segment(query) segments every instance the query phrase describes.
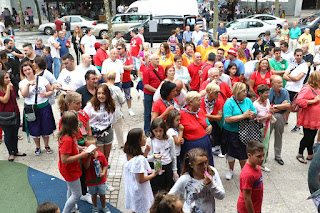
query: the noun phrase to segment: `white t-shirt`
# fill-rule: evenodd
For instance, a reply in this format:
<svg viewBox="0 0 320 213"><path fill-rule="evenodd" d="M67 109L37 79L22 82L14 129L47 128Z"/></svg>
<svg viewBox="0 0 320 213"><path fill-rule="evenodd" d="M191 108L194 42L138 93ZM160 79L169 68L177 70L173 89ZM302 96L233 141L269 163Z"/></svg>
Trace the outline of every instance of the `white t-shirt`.
<svg viewBox="0 0 320 213"><path fill-rule="evenodd" d="M120 77L124 72L123 66L122 62L118 59L117 59L114 61L111 60L111 58L109 58L105 60L102 65L101 72L102 75L106 74L109 71L115 71L116 73L115 83L120 83Z"/></svg>
<svg viewBox="0 0 320 213"><path fill-rule="evenodd" d="M96 53L96 51L94 45L97 42L95 36L93 35L90 36L86 35L82 37L81 42L80 44L84 45L85 54L91 55L95 55Z"/></svg>
<svg viewBox="0 0 320 213"><path fill-rule="evenodd" d="M101 76L101 74L99 70L94 66L92 65L87 66L89 67L85 67L81 65L78 65L76 69L76 70L80 70L81 72L82 77L83 81L83 84L86 84L85 79L85 75L88 70L94 70L97 76Z"/></svg>
<svg viewBox="0 0 320 213"><path fill-rule="evenodd" d="M178 70L175 66L175 74L174 78L176 79L180 79L184 84L187 84L191 82L191 78L187 68L183 66L182 65L181 70Z"/></svg>
<svg viewBox="0 0 320 213"><path fill-rule="evenodd" d="M179 95L175 97L174 97L178 102L179 106L182 107L186 105L186 96L187 94L185 90L183 89L182 89ZM154 102L161 98L160 92L161 86L159 86L153 96L153 100Z"/></svg>
<svg viewBox="0 0 320 213"><path fill-rule="evenodd" d="M61 84L61 88L66 90L70 90L71 89L76 90L80 87L84 85L85 85L85 81L83 80L84 78L83 71L79 69L76 69L72 71L66 70L68 69L63 69L60 74L57 80L58 83Z"/></svg>
<svg viewBox="0 0 320 213"><path fill-rule="evenodd" d="M202 40L203 36L203 32L201 31L197 32L195 30L192 34L192 39L194 39L193 43L197 46L197 45L200 40Z"/></svg>
<svg viewBox="0 0 320 213"><path fill-rule="evenodd" d="M118 86L113 86L109 87L110 92L112 97L115 102L116 106L115 107L116 118L117 122L120 118L123 118L123 114L121 110L121 106L126 102L125 96L124 94Z"/></svg>
<svg viewBox="0 0 320 213"><path fill-rule="evenodd" d="M151 170L151 169L147 160L143 155L136 156L131 159L128 162L126 154L124 157L124 177L126 201L126 209L130 209L131 211L138 212L147 212L151 207L154 201L153 194L150 182L150 180L140 184L138 181L137 174L144 173L144 176L147 176L147 171Z"/></svg>
<svg viewBox="0 0 320 213"><path fill-rule="evenodd" d="M297 65L295 61L290 64L288 70L289 70L292 72L288 75L291 76L297 76L301 73L302 73L306 74L298 81L287 81L285 88L286 89L289 91L296 92L300 92L301 88L303 87L303 83L307 73L308 73L308 66L306 62L302 63L298 65Z"/></svg>
<svg viewBox="0 0 320 213"><path fill-rule="evenodd" d="M320 61L320 55L318 52L314 57L313 62L315 63L319 63ZM315 70L318 71L320 71L320 65L316 65L318 66L315 66Z"/></svg>
<svg viewBox="0 0 320 213"><path fill-rule="evenodd" d="M169 194L183 195L185 200L183 207L184 212L215 213L215 198L222 200L225 196L225 191L220 178L218 171L213 167L210 168L216 173L212 177L213 182L207 185L202 184L204 179L198 180L193 178L187 173L181 176L174 185L169 192Z"/></svg>
<svg viewBox="0 0 320 213"><path fill-rule="evenodd" d="M28 105L36 104L35 103L36 85L30 85L29 88L29 96L24 98L24 103ZM37 92L47 92L46 87L49 83L49 81L45 78L41 76L39 76L38 81L38 88ZM19 82L19 87L20 89L25 87L28 83L31 83L26 79L28 78L26 78ZM47 101L48 100L47 96L46 98L43 98L39 95L38 94L37 100L37 104L41 104Z"/></svg>
<svg viewBox="0 0 320 213"><path fill-rule="evenodd" d="M281 52L281 56L282 58L287 60L289 64L293 62L295 59L293 52L288 49L288 50L285 54L282 50Z"/></svg>
<svg viewBox="0 0 320 213"><path fill-rule="evenodd" d="M141 39L142 41L142 45L145 41L143 34L138 33L138 35Z"/></svg>
<svg viewBox="0 0 320 213"><path fill-rule="evenodd" d="M171 137L175 136L177 137L179 136L179 132L177 131L173 128L169 128L167 131L167 135ZM179 146L175 145L176 155L177 156L179 156L181 151L181 146Z"/></svg>
<svg viewBox="0 0 320 213"><path fill-rule="evenodd" d="M257 114L257 116L258 118L266 116L269 113L270 109L270 103L269 99L267 99L267 103L266 106L261 105L258 101L255 101L253 104L256 110ZM266 121L268 120L264 120L260 123L263 123L264 127L266 125Z"/></svg>
<svg viewBox="0 0 320 213"><path fill-rule="evenodd" d="M230 78L227 74L223 73L222 74L220 77L220 80L226 82L229 86L232 90L232 84Z"/></svg>
<svg viewBox="0 0 320 213"><path fill-rule="evenodd" d="M51 85L56 84L57 84L57 81L53 74L49 71L48 70L44 70L43 73L43 75L42 76L48 80ZM53 105L55 102L55 98L54 94L49 97L49 101L50 105Z"/></svg>
<svg viewBox="0 0 320 213"><path fill-rule="evenodd" d="M5 26L3 22L0 22L0 32L1 34L4 30Z"/></svg>
<svg viewBox="0 0 320 213"><path fill-rule="evenodd" d="M258 60L252 60L248 61L248 62L244 64L245 72L244 77L246 80L250 80L252 74L255 72L257 63L258 63Z"/></svg>
<svg viewBox="0 0 320 213"><path fill-rule="evenodd" d="M56 49L53 44L59 44L59 41L58 43L57 38L54 38L52 35L48 40L49 46L51 50L51 53L50 51L52 58L60 58L60 53L59 49Z"/></svg>
<svg viewBox="0 0 320 213"><path fill-rule="evenodd" d="M100 104L100 109L97 111L95 111L93 106L92 106L91 102L88 102L86 106L83 110L88 114L90 118L89 123L90 127L94 127L100 130L103 130L109 127L111 124L116 122L116 116L115 112L111 113L108 113L105 109L105 104Z"/></svg>

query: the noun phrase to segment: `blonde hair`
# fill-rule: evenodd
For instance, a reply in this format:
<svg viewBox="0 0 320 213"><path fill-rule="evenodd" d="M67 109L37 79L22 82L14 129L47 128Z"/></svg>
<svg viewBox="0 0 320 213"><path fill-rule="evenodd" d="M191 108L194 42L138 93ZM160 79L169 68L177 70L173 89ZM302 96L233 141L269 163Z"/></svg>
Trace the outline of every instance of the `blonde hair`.
<svg viewBox="0 0 320 213"><path fill-rule="evenodd" d="M198 98L202 98L201 97L199 93L195 91L190 91L192 92L188 92L186 96L186 101L188 106L192 101L193 101Z"/></svg>
<svg viewBox="0 0 320 213"><path fill-rule="evenodd" d="M271 69L269 61L267 58L264 58L260 59L260 60L257 65L256 70L260 72L260 65L263 61L267 61L268 62L268 66L267 70L270 71L271 71Z"/></svg>
<svg viewBox="0 0 320 213"><path fill-rule="evenodd" d="M93 136L87 136L84 141L85 146L90 146L92 144L97 145L97 138L96 138Z"/></svg>
<svg viewBox="0 0 320 213"><path fill-rule="evenodd" d="M246 59L246 55L243 49L242 48L238 48L237 51L239 60L240 59Z"/></svg>
<svg viewBox="0 0 320 213"><path fill-rule="evenodd" d="M115 80L116 76L116 72L112 70L113 71L108 71L106 74L107 81L108 80Z"/></svg>
<svg viewBox="0 0 320 213"><path fill-rule="evenodd" d="M104 34L102 38L102 39L106 39L109 40L109 35L108 34Z"/></svg>
<svg viewBox="0 0 320 213"><path fill-rule="evenodd" d="M209 83L206 87L206 92L209 93L213 93L220 92L220 88L216 83L213 82Z"/></svg>
<svg viewBox="0 0 320 213"><path fill-rule="evenodd" d="M68 110L68 104L74 103L77 99L82 97L79 93L75 92L70 92L66 94L62 94L58 97L58 101L57 102L60 112L63 113L63 112Z"/></svg>
<svg viewBox="0 0 320 213"><path fill-rule="evenodd" d="M232 94L235 96L236 100L238 96L243 90L246 90L246 85L244 83L240 82L236 82L233 86L232 90Z"/></svg>
<svg viewBox="0 0 320 213"><path fill-rule="evenodd" d="M307 84L308 85L312 87L313 88L319 88L320 80L320 71L316 71L312 72L308 79Z"/></svg>

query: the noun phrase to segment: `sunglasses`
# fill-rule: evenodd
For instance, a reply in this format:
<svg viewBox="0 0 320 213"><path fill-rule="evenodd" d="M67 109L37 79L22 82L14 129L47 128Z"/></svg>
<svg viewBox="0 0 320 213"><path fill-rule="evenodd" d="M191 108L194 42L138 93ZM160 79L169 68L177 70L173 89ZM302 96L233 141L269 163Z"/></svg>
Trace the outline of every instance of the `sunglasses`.
<svg viewBox="0 0 320 213"><path fill-rule="evenodd" d="M121 50L123 48L117 48L117 50Z"/></svg>

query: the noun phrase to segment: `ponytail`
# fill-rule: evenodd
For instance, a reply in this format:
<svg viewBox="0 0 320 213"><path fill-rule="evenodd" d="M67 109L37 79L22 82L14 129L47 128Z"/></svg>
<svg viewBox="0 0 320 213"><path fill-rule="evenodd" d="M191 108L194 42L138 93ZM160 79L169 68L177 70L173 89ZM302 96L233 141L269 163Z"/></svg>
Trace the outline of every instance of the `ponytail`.
<svg viewBox="0 0 320 213"><path fill-rule="evenodd" d="M81 98L81 95L79 93L75 92L70 92L66 94L61 94L58 99L57 103L60 111L62 114L64 111L68 111L68 104L70 104L76 101L77 98Z"/></svg>

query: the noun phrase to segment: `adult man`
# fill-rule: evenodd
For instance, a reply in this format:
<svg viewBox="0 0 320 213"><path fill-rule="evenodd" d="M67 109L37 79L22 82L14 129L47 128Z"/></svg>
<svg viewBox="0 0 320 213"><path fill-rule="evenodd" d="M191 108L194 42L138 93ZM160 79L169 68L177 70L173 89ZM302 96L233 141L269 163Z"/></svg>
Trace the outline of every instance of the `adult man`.
<svg viewBox="0 0 320 213"><path fill-rule="evenodd" d="M122 85L121 84L123 77L123 75L124 71L122 62L118 59L118 53L117 49L112 49L110 52L110 57L103 62L102 65L101 73L103 76L104 81L107 82L107 77L106 75L108 71L114 71L116 72L115 85L122 89Z"/></svg>
<svg viewBox="0 0 320 213"><path fill-rule="evenodd" d="M79 88L85 84L83 79L83 75L81 70L76 68L76 65L75 65L73 56L69 53L61 57L63 68L57 80L58 84L58 89L61 89L67 91L75 91Z"/></svg>
<svg viewBox="0 0 320 213"><path fill-rule="evenodd" d="M237 44L238 40L237 37L233 37L231 41L231 43L232 47L236 49L240 48L241 47Z"/></svg>
<svg viewBox="0 0 320 213"><path fill-rule="evenodd" d="M280 44L281 52L282 50L281 55L281 57L287 60L289 64L294 61L295 57L294 59L294 55L293 52L288 48L288 44L287 42L283 42Z"/></svg>
<svg viewBox="0 0 320 213"><path fill-rule="evenodd" d="M258 50L262 51L263 52L264 52L262 44L263 43L263 39L261 38L257 38L256 41L253 46L251 51L252 57L252 59L256 59L253 57L253 53L257 51Z"/></svg>
<svg viewBox="0 0 320 213"><path fill-rule="evenodd" d="M205 81L208 79L208 70L212 68L213 67L215 63L215 59L216 57L214 53L210 53L208 56L208 60L207 62L203 64L202 69L202 74L200 80L200 85Z"/></svg>
<svg viewBox="0 0 320 213"><path fill-rule="evenodd" d="M189 44L188 43L185 47L185 51L183 55L182 56L183 59L182 66L186 67L190 65L194 60L193 53L193 49L191 45Z"/></svg>
<svg viewBox="0 0 320 213"><path fill-rule="evenodd" d="M112 40L112 45L115 46L117 45L115 44L119 41L123 41L123 38L121 36L121 32L117 31L115 32L115 36Z"/></svg>
<svg viewBox="0 0 320 213"><path fill-rule="evenodd" d="M203 59L203 62L206 62L208 59L208 55L211 53L215 53L213 54L217 55L217 51L219 47L220 46L219 41L215 40L213 40L213 46L211 50L206 51L206 53L202 59Z"/></svg>
<svg viewBox="0 0 320 213"><path fill-rule="evenodd" d="M304 80L308 71L308 67L307 63L303 60L303 53L302 49L296 49L294 53L295 60L291 63L290 62L288 70L284 73L283 79L284 78L287 82L287 83L285 87L288 91L289 93L290 101L292 101L294 97L301 89L303 85ZM301 129L296 125L291 131L291 132L295 132ZM289 112L287 115L289 116Z"/></svg>
<svg viewBox="0 0 320 213"><path fill-rule="evenodd" d="M203 40L199 40L196 46L198 46L202 44L203 44ZM209 37L207 32L204 32L203 35L203 37L207 37L205 36ZM212 43L210 39L209 38L209 43L208 41L209 46L212 46Z"/></svg>
<svg viewBox="0 0 320 213"><path fill-rule="evenodd" d="M63 23L58 16L57 18L54 23L55 23L55 30L59 32L60 31L62 30Z"/></svg>
<svg viewBox="0 0 320 213"><path fill-rule="evenodd" d="M186 26L186 29L183 33L183 43L191 43L192 41L192 32L190 30L190 26Z"/></svg>
<svg viewBox="0 0 320 213"><path fill-rule="evenodd" d="M86 35L82 37L80 45L81 51L82 49L83 54L87 54L91 56L93 59L93 57L96 53L96 51L94 47L95 42L96 44L96 39L94 35L92 33L92 28L88 29L88 30Z"/></svg>
<svg viewBox="0 0 320 213"><path fill-rule="evenodd" d="M269 61L270 66L274 74L281 76L283 76L283 75L288 68L289 64L287 60L281 57L281 49L279 47L275 47L274 50L274 52L275 58L270 60ZM286 85L286 81L284 80L283 79L283 83L284 87Z"/></svg>
<svg viewBox="0 0 320 213"><path fill-rule="evenodd" d="M53 63L54 67L53 72L55 78L58 79L60 71L61 64L60 59L60 53L59 49L61 48L60 45L61 44L57 41L58 33L57 31L54 31L52 36L48 39L49 46L51 50L51 55L53 59Z"/></svg>
<svg viewBox="0 0 320 213"><path fill-rule="evenodd" d="M224 49L225 53L225 57L226 56L229 49L232 48L232 45L228 44L228 35L225 33L221 35L220 38L220 42L221 40L220 47L218 47Z"/></svg>
<svg viewBox="0 0 320 213"><path fill-rule="evenodd" d="M15 90L17 97L19 96L18 94L20 78L20 60L18 59L23 59L24 57L24 55L16 48L15 47L14 41L10 39L5 39L4 42L5 49L3 50L7 53L8 57L8 62L5 64L8 70L10 70L11 68L10 77L11 81L15 89Z"/></svg>
<svg viewBox="0 0 320 213"><path fill-rule="evenodd" d="M146 135L149 135L150 131L151 113L153 100L153 96L156 90L159 86L161 82L165 79L164 71L163 67L159 65L159 56L156 54L152 54L150 60L151 58L150 66L143 72L144 96L144 130Z"/></svg>
<svg viewBox="0 0 320 213"><path fill-rule="evenodd" d="M298 46L298 41L301 34L301 30L300 29L297 25L299 24L295 21L294 23L293 21L293 28L290 29L290 34L289 32L290 36L289 43L289 48L291 51L295 51L295 50Z"/></svg>
<svg viewBox="0 0 320 213"><path fill-rule="evenodd" d="M224 23L221 22L218 27L216 33L215 39L219 41L220 36L225 33L227 33L227 29L224 27Z"/></svg>
<svg viewBox="0 0 320 213"><path fill-rule="evenodd" d="M87 102L95 95L95 91L98 84L98 79L95 71L93 70L88 70L85 75L85 80L86 84L78 88L76 91L77 92L82 95L82 109L86 106Z"/></svg>
<svg viewBox="0 0 320 213"><path fill-rule="evenodd" d="M315 31L315 41L314 46L315 44L314 51L315 54L319 52L320 42L320 23L318 27Z"/></svg>
<svg viewBox="0 0 320 213"><path fill-rule="evenodd" d="M308 44L309 48L310 46L312 41L312 37L310 33L310 28L305 28L304 33L300 36L298 41L301 46L303 46L303 44Z"/></svg>
<svg viewBox="0 0 320 213"><path fill-rule="evenodd" d="M103 61L107 59L109 57L107 51L107 50L110 45L110 44L109 40L102 40L100 43L101 45L99 49L98 49L96 54L93 58L94 65L98 68L99 72L100 70L101 72L102 66Z"/></svg>
<svg viewBox="0 0 320 213"><path fill-rule="evenodd" d="M89 70L94 70L96 75L99 81L100 79L101 81L102 77L100 71L93 65L92 64L92 60L90 56L91 55L83 54L81 57L81 62L82 62L81 64L77 66L77 70L82 71L82 73L81 75L85 76L86 72ZM83 79L84 80L85 80L84 76Z"/></svg>
<svg viewBox="0 0 320 213"><path fill-rule="evenodd" d="M138 36L141 38L142 42L142 44L145 42L144 35L143 36L144 32L144 27L140 27L139 30Z"/></svg>
<svg viewBox="0 0 320 213"><path fill-rule="evenodd" d="M225 50L222 48L218 48L216 58L216 62L220 62L225 63L226 60L224 56L225 54Z"/></svg>
<svg viewBox="0 0 320 213"><path fill-rule="evenodd" d="M71 31L70 33L71 28L71 24L69 20L68 21L68 17L66 17L64 18L65 22L64 24L65 24L64 30L65 29L66 30L66 34L65 37L69 40L71 36Z"/></svg>
<svg viewBox="0 0 320 213"><path fill-rule="evenodd" d="M273 115L276 119L276 122L270 124L270 136L274 130L274 146L275 160L281 165L285 164L284 163L281 157L282 143L282 135L284 131L285 122L286 122L285 112L290 109L290 103L289 94L287 90L283 88L283 81L281 77L277 75L273 75L271 79L272 86L269 92L269 102L274 105L271 108L272 113L273 111Z"/></svg>
<svg viewBox="0 0 320 213"><path fill-rule="evenodd" d="M195 30L192 34L192 42L194 43L195 47L199 41L202 40L203 36L203 32L201 30L200 32L199 26L195 25L194 30Z"/></svg>
<svg viewBox="0 0 320 213"><path fill-rule="evenodd" d="M214 67L218 69L219 71L220 80L228 84L231 89L232 87L232 85L229 75L226 74L222 71L224 71L224 67L223 63L219 61L220 62L216 62L214 66Z"/></svg>
<svg viewBox="0 0 320 213"><path fill-rule="evenodd" d="M186 92L183 88L183 82L179 79L175 79L174 83L176 84L176 92L177 94L175 98L178 102L179 105L181 106L185 106L187 104L186 101L186 97L187 93Z"/></svg>
<svg viewBox="0 0 320 213"><path fill-rule="evenodd" d="M241 60L237 58L237 49L233 48L230 48L228 51L228 57L229 59L225 61L224 66L224 72L225 72L228 66L231 62L236 64L237 66L238 71L240 75L241 81L244 77L245 70L244 68L244 64Z"/></svg>
<svg viewBox="0 0 320 213"><path fill-rule="evenodd" d="M270 39L270 35L271 33L269 30L265 32L265 39L264 37L262 45L263 47L263 52L265 52L265 49L268 48L270 49L271 47L275 47L275 45L274 41Z"/></svg>
<svg viewBox="0 0 320 213"><path fill-rule="evenodd" d="M307 83L307 81L309 77L311 70L311 66L313 63L313 58L314 58L312 54L310 53L309 52L309 46L306 42L304 45L303 43L301 50L302 48L303 54L303 60L307 63L308 67L308 71L304 80L303 84Z"/></svg>
<svg viewBox="0 0 320 213"><path fill-rule="evenodd" d="M206 54L206 52L212 49L213 49L212 46L209 45L209 38L208 36L204 36L202 39L202 44L196 47L196 52L199 52L201 55L203 59Z"/></svg>
<svg viewBox="0 0 320 213"><path fill-rule="evenodd" d="M26 57L21 60L21 64L27 61L29 61L33 64L36 57L41 57L39 56L38 56L35 54L31 43L25 43L24 45L23 43L23 47L22 45L24 52L25 56Z"/></svg>
<svg viewBox="0 0 320 213"><path fill-rule="evenodd" d="M126 46L123 44L119 44L117 47L118 51L118 55L119 55L118 59L122 62L124 71L123 76L122 85L125 95L126 100L128 107L128 111L129 115L134 116L135 114L131 108L131 98L132 100L131 93L131 87L133 86L133 82L131 80L131 70L133 70L133 60L127 52Z"/></svg>
<svg viewBox="0 0 320 213"><path fill-rule="evenodd" d="M140 71L140 64L141 66L140 60L138 56L139 54L142 50L142 43L143 45L142 39L137 35L137 31L138 30L135 29L131 30L130 34L132 38L130 42L130 48L131 56L133 61L134 69L138 71L139 69Z"/></svg>
<svg viewBox="0 0 320 213"><path fill-rule="evenodd" d="M246 60L249 61L251 60L251 56L250 51L247 47L247 41L246 40L242 40L240 44L240 49L241 47L242 51L243 49L246 55Z"/></svg>
<svg viewBox="0 0 320 213"><path fill-rule="evenodd" d="M198 52L197 51L194 55L194 62L192 63L187 67L191 78L190 86L193 91L198 91L200 87L200 77L202 74L201 72L203 63L202 62L202 58L200 53Z"/></svg>
<svg viewBox="0 0 320 213"><path fill-rule="evenodd" d="M63 31L59 31L59 38L58 36L57 40L60 44L60 48L61 47L59 50L60 56L62 57L64 55L69 53L70 44L69 40L65 37L65 35Z"/></svg>
<svg viewBox="0 0 320 213"><path fill-rule="evenodd" d="M41 38L37 38L36 41L36 42L35 46L34 51L37 56L43 56L44 54L43 50L44 50L45 45L43 44L43 40Z"/></svg>

